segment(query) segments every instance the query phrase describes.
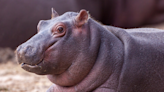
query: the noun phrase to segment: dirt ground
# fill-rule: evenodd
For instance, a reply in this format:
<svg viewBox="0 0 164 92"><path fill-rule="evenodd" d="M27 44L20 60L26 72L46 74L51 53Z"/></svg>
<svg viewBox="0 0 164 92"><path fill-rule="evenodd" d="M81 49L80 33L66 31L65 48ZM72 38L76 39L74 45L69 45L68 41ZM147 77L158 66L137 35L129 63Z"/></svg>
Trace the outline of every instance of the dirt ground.
<svg viewBox="0 0 164 92"><path fill-rule="evenodd" d="M46 91L52 84L47 78L46 76L42 76L27 72L22 69L17 63L14 57L14 51L9 48L0 48L0 79L0 92L46 92Z"/></svg>
<svg viewBox="0 0 164 92"><path fill-rule="evenodd" d="M46 76L42 76L27 72L22 69L21 69L20 65L17 64L15 59L14 52L14 51L9 48L0 48L0 92L46 92L46 91L52 84L47 78ZM150 25L144 27L150 27L164 29L164 23L160 23L162 24L154 25Z"/></svg>

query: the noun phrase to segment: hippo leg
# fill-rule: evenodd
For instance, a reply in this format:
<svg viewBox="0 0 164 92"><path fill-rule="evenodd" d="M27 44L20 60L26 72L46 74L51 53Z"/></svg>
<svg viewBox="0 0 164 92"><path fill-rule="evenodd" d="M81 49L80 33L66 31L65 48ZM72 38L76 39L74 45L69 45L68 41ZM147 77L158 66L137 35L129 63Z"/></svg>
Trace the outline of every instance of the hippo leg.
<svg viewBox="0 0 164 92"><path fill-rule="evenodd" d="M99 88L93 91L94 92L117 92L113 89L105 88Z"/></svg>

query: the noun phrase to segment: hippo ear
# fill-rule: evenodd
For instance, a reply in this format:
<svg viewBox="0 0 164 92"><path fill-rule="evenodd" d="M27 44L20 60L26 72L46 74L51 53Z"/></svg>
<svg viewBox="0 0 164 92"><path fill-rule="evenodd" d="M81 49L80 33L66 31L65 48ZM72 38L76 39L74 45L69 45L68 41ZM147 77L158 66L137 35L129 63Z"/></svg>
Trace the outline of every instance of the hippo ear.
<svg viewBox="0 0 164 92"><path fill-rule="evenodd" d="M52 8L52 10L51 8L52 12L51 19L55 18L56 17L60 15Z"/></svg>
<svg viewBox="0 0 164 92"><path fill-rule="evenodd" d="M82 9L78 15L76 16L75 21L77 26L79 27L86 23L88 21L89 15L87 11L83 9Z"/></svg>

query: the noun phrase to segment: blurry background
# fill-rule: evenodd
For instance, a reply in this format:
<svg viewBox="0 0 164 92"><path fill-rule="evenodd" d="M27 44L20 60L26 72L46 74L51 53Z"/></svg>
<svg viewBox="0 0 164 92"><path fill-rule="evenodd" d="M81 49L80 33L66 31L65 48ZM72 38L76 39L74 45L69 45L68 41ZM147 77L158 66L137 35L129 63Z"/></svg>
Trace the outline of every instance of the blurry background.
<svg viewBox="0 0 164 92"><path fill-rule="evenodd" d="M59 14L63 14L64 12L71 11L79 12L82 9L86 9L91 15L95 19L104 24L119 27L126 28L149 27L164 29L164 0L0 0L0 92L45 92L49 87L52 83L45 77L47 76L41 76L26 72L19 67L21 66L17 64L15 59L14 52L15 48L19 45L27 40L34 35L37 31L36 27L39 20L45 20L50 19L51 15L51 8L53 7Z"/></svg>

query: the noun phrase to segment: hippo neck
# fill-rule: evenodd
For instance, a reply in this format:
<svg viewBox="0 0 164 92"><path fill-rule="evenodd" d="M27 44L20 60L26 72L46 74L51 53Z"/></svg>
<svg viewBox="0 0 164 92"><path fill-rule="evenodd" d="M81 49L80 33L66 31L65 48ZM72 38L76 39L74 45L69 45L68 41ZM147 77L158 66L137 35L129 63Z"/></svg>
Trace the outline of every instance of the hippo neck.
<svg viewBox="0 0 164 92"><path fill-rule="evenodd" d="M96 88L104 84L105 84L105 82L111 78L111 75L115 73L113 72L120 72L123 61L123 43L114 35L108 30L106 28L102 27L102 25L98 23L93 20L91 20L93 24L92 25L95 25L99 28L95 28L100 30L97 30L101 38L101 42L99 50L98 56L94 65L87 77L80 83L76 86L76 90L79 90L76 92L89 92L95 90L95 88ZM114 84L115 88L117 88L117 85L119 84ZM114 77L120 77L118 76L120 75L116 76ZM96 30L92 30L93 32ZM94 27L96 26L92 26ZM112 78L111 80L113 80ZM115 67L116 66L118 67Z"/></svg>
<svg viewBox="0 0 164 92"><path fill-rule="evenodd" d="M91 39L95 39L94 40L91 44L91 48L94 48L92 49L97 51L95 53L94 50L91 54L97 53L93 56L92 55L93 59L95 56L96 58L91 60L94 60L91 62L89 62L93 64L93 66L89 68L89 73L85 76L84 77L81 81L70 87L64 87L64 89L71 89L75 91L82 92L86 92L91 91L98 87L107 81L112 73L113 72L115 71L114 66L118 66L114 64L117 64L122 58L123 52L122 43L118 38L109 31L102 26L102 25L91 19L89 19L88 24L90 25L89 27L91 35ZM67 76L68 77L69 74L76 75L75 73L70 70L70 71L64 73L62 77L61 75L60 78L62 78L62 80L66 81L73 78L71 78L63 78ZM72 81L73 81L77 79L81 76L80 74L75 77L74 76ZM77 67L71 66L75 71ZM83 69L79 70L79 69L76 70L83 71Z"/></svg>

